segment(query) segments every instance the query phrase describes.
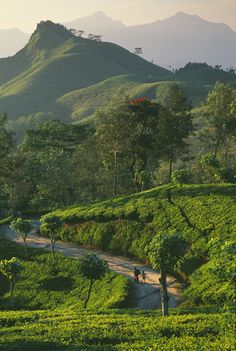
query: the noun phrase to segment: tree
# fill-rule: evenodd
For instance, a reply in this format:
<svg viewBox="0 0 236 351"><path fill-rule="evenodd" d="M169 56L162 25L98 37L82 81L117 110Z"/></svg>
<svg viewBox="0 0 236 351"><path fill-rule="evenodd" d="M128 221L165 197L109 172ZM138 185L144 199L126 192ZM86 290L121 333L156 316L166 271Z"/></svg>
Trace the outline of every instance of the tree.
<svg viewBox="0 0 236 351"><path fill-rule="evenodd" d="M5 113L2 115L0 115L0 160L2 161L9 153L12 149L15 143L13 135L13 133L7 129L7 114Z"/></svg>
<svg viewBox="0 0 236 351"><path fill-rule="evenodd" d="M167 233L161 232L153 238L150 244L147 248L148 256L153 267L155 269L159 268L161 277L160 282L162 290L162 312L163 316L168 316L168 304L169 298L167 288L167 282L166 278L168 273L172 273L176 267L181 261L186 251L187 245L186 241L177 234L173 233Z"/></svg>
<svg viewBox="0 0 236 351"><path fill-rule="evenodd" d="M27 256L27 246L26 242L28 235L33 228L33 223L31 220L20 218L18 218L11 222L11 228L17 232L22 238L24 243L24 247L26 256Z"/></svg>
<svg viewBox="0 0 236 351"><path fill-rule="evenodd" d="M55 245L58 232L62 226L63 223L59 217L55 215L48 216L46 215L41 218L43 228L44 232L50 236L51 244L51 251L54 263L55 263Z"/></svg>
<svg viewBox="0 0 236 351"><path fill-rule="evenodd" d="M134 54L138 55L139 56L143 54L143 51L141 47L136 47L134 50Z"/></svg>
<svg viewBox="0 0 236 351"><path fill-rule="evenodd" d="M228 146L231 139L236 137L236 111L234 107L236 103L236 90L232 85L223 83L217 82L213 90L209 93L205 103L200 111L207 119L208 123L208 127L205 132L205 137L207 144L212 143L212 148L213 158L216 159L221 148L225 148L225 157L227 160L228 154Z"/></svg>
<svg viewBox="0 0 236 351"><path fill-rule="evenodd" d="M117 187L118 165L119 157L128 149L129 145L130 135L132 127L131 126L131 112L129 108L128 98L121 89L114 98L110 102L105 108L101 109L96 113L97 127L96 135L98 143L103 153L112 155L113 161L113 195L116 196L117 194Z"/></svg>
<svg viewBox="0 0 236 351"><path fill-rule="evenodd" d="M108 269L108 267L107 262L103 260L93 253L85 253L83 257L79 260L79 273L85 278L89 280L89 286L86 299L85 298L84 308L86 308L89 301L93 285L95 280L99 280L100 279L104 276Z"/></svg>
<svg viewBox="0 0 236 351"><path fill-rule="evenodd" d="M158 94L158 100L164 108L160 116L160 131L159 140L160 148L162 156L162 159L169 162L169 182L171 181L173 166L173 162L175 162L179 154L181 154L187 147L186 138L190 135L193 130L192 117L189 112L189 108L186 95L182 87L175 83L170 83L172 84L162 86Z"/></svg>
<svg viewBox="0 0 236 351"><path fill-rule="evenodd" d="M219 160L214 157L216 156L210 153L209 153L201 156L200 163L206 175L206 180L210 179L210 183L212 183L213 181L217 181L216 182L220 179L221 167Z"/></svg>
<svg viewBox="0 0 236 351"><path fill-rule="evenodd" d="M170 112L177 113L186 112L189 108L187 98L184 90L180 85L175 83L170 83L172 84L162 84L159 89L157 99L158 97L158 102L162 104L161 105L168 109L172 111Z"/></svg>
<svg viewBox="0 0 236 351"><path fill-rule="evenodd" d="M193 174L189 171L186 169L178 169L180 170L175 170L172 174L172 181L176 184L180 185L183 184L187 184L191 183L191 182L193 178Z"/></svg>
<svg viewBox="0 0 236 351"><path fill-rule="evenodd" d="M85 31L83 30L79 30L78 29L77 34L79 37L83 37L83 36L85 33Z"/></svg>
<svg viewBox="0 0 236 351"><path fill-rule="evenodd" d="M0 261L0 272L5 276L6 276L9 281L10 285L10 296L11 302L13 302L14 292L14 290L18 277L19 274L23 268L20 262L14 257L9 260L4 260Z"/></svg>
<svg viewBox="0 0 236 351"><path fill-rule="evenodd" d="M149 186L143 182L151 178L149 176L150 160L152 155L155 154L157 160L158 158L159 121L161 108L160 104L154 102L146 98L137 98L129 102L129 107L132 112L132 120L131 127L129 152L128 161L131 172L137 191L145 190Z"/></svg>
<svg viewBox="0 0 236 351"><path fill-rule="evenodd" d="M102 35L94 35L93 39L96 41L101 42L102 40Z"/></svg>

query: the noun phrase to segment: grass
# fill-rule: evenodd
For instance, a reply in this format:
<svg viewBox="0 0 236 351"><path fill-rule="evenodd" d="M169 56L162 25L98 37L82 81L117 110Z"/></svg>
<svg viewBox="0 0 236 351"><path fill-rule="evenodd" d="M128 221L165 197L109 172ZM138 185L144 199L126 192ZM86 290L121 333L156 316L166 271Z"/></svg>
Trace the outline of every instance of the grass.
<svg viewBox="0 0 236 351"><path fill-rule="evenodd" d="M11 304L9 298L9 285L7 280L0 274L1 285L0 286L0 310L17 309L31 310L40 309L53 309L57 308L61 309L65 308L78 310L83 308L83 303L85 298L89 283L78 274L78 261L74 259L70 259L61 254L57 253L57 264L54 268L50 253L36 249L29 249L29 257L26 261L23 247L4 239L0 238L0 259L8 259L14 256L20 259L23 266L23 270L16 285L14 303ZM128 303L130 288L129 283L127 279L112 272L108 272L104 278L100 281L95 282L88 308L92 309L125 307Z"/></svg>

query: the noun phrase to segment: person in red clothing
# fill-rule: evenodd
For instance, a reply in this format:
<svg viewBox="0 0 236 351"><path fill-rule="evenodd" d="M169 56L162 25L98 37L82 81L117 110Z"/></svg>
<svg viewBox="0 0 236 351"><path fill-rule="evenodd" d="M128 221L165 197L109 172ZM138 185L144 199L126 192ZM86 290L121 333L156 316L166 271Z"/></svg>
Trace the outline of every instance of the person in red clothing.
<svg viewBox="0 0 236 351"><path fill-rule="evenodd" d="M140 270L138 270L135 266L134 268L134 280L139 283L139 275L141 274Z"/></svg>

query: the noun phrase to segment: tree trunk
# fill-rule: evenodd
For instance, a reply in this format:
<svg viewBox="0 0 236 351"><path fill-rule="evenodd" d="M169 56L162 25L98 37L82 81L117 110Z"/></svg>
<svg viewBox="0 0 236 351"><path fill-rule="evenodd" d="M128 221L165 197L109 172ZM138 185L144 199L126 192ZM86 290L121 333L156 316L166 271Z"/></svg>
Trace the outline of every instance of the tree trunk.
<svg viewBox="0 0 236 351"><path fill-rule="evenodd" d="M23 237L24 246L25 254L26 258L28 258L28 253L27 248L26 239L27 238Z"/></svg>
<svg viewBox="0 0 236 351"><path fill-rule="evenodd" d="M10 283L10 302L13 303L14 295L14 288L15 282L11 280Z"/></svg>
<svg viewBox="0 0 236 351"><path fill-rule="evenodd" d="M93 282L94 282L91 278L88 291L87 296L85 300L84 307L86 309L88 302L90 298L92 288L93 284Z"/></svg>
<svg viewBox="0 0 236 351"><path fill-rule="evenodd" d="M172 170L173 162L172 157L169 161L169 171L168 182L170 183L171 182L172 174Z"/></svg>
<svg viewBox="0 0 236 351"><path fill-rule="evenodd" d="M54 235L51 234L51 251L53 259L54 263L55 261L55 240Z"/></svg>
<svg viewBox="0 0 236 351"><path fill-rule="evenodd" d="M117 172L118 166L117 157L117 153L114 153L114 168L113 183L114 183L113 186L113 195L116 196L117 194Z"/></svg>
<svg viewBox="0 0 236 351"><path fill-rule="evenodd" d="M219 135L215 145L213 157L214 162L216 160L218 151L220 145L221 139L221 135Z"/></svg>
<svg viewBox="0 0 236 351"><path fill-rule="evenodd" d="M161 268L161 275L160 282L162 290L161 298L162 306L162 315L164 316L168 316L168 307L169 298L167 289L166 274Z"/></svg>

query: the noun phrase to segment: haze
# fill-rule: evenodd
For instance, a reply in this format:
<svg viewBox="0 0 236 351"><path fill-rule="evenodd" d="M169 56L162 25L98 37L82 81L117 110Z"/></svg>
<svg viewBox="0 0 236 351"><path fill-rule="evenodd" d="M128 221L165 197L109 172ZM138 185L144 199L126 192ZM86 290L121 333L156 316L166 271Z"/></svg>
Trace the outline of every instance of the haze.
<svg viewBox="0 0 236 351"><path fill-rule="evenodd" d="M236 30L236 0L92 0L88 1L76 0L43 0L39 1L25 0L0 0L1 9L0 16L0 29L17 27L26 32L31 32L35 27L36 23L43 19L50 19L56 22L63 22L89 15L97 11L102 11L115 19L122 20L124 24L129 25L144 23L166 18L180 11L201 16L203 18L215 22L224 22Z"/></svg>

